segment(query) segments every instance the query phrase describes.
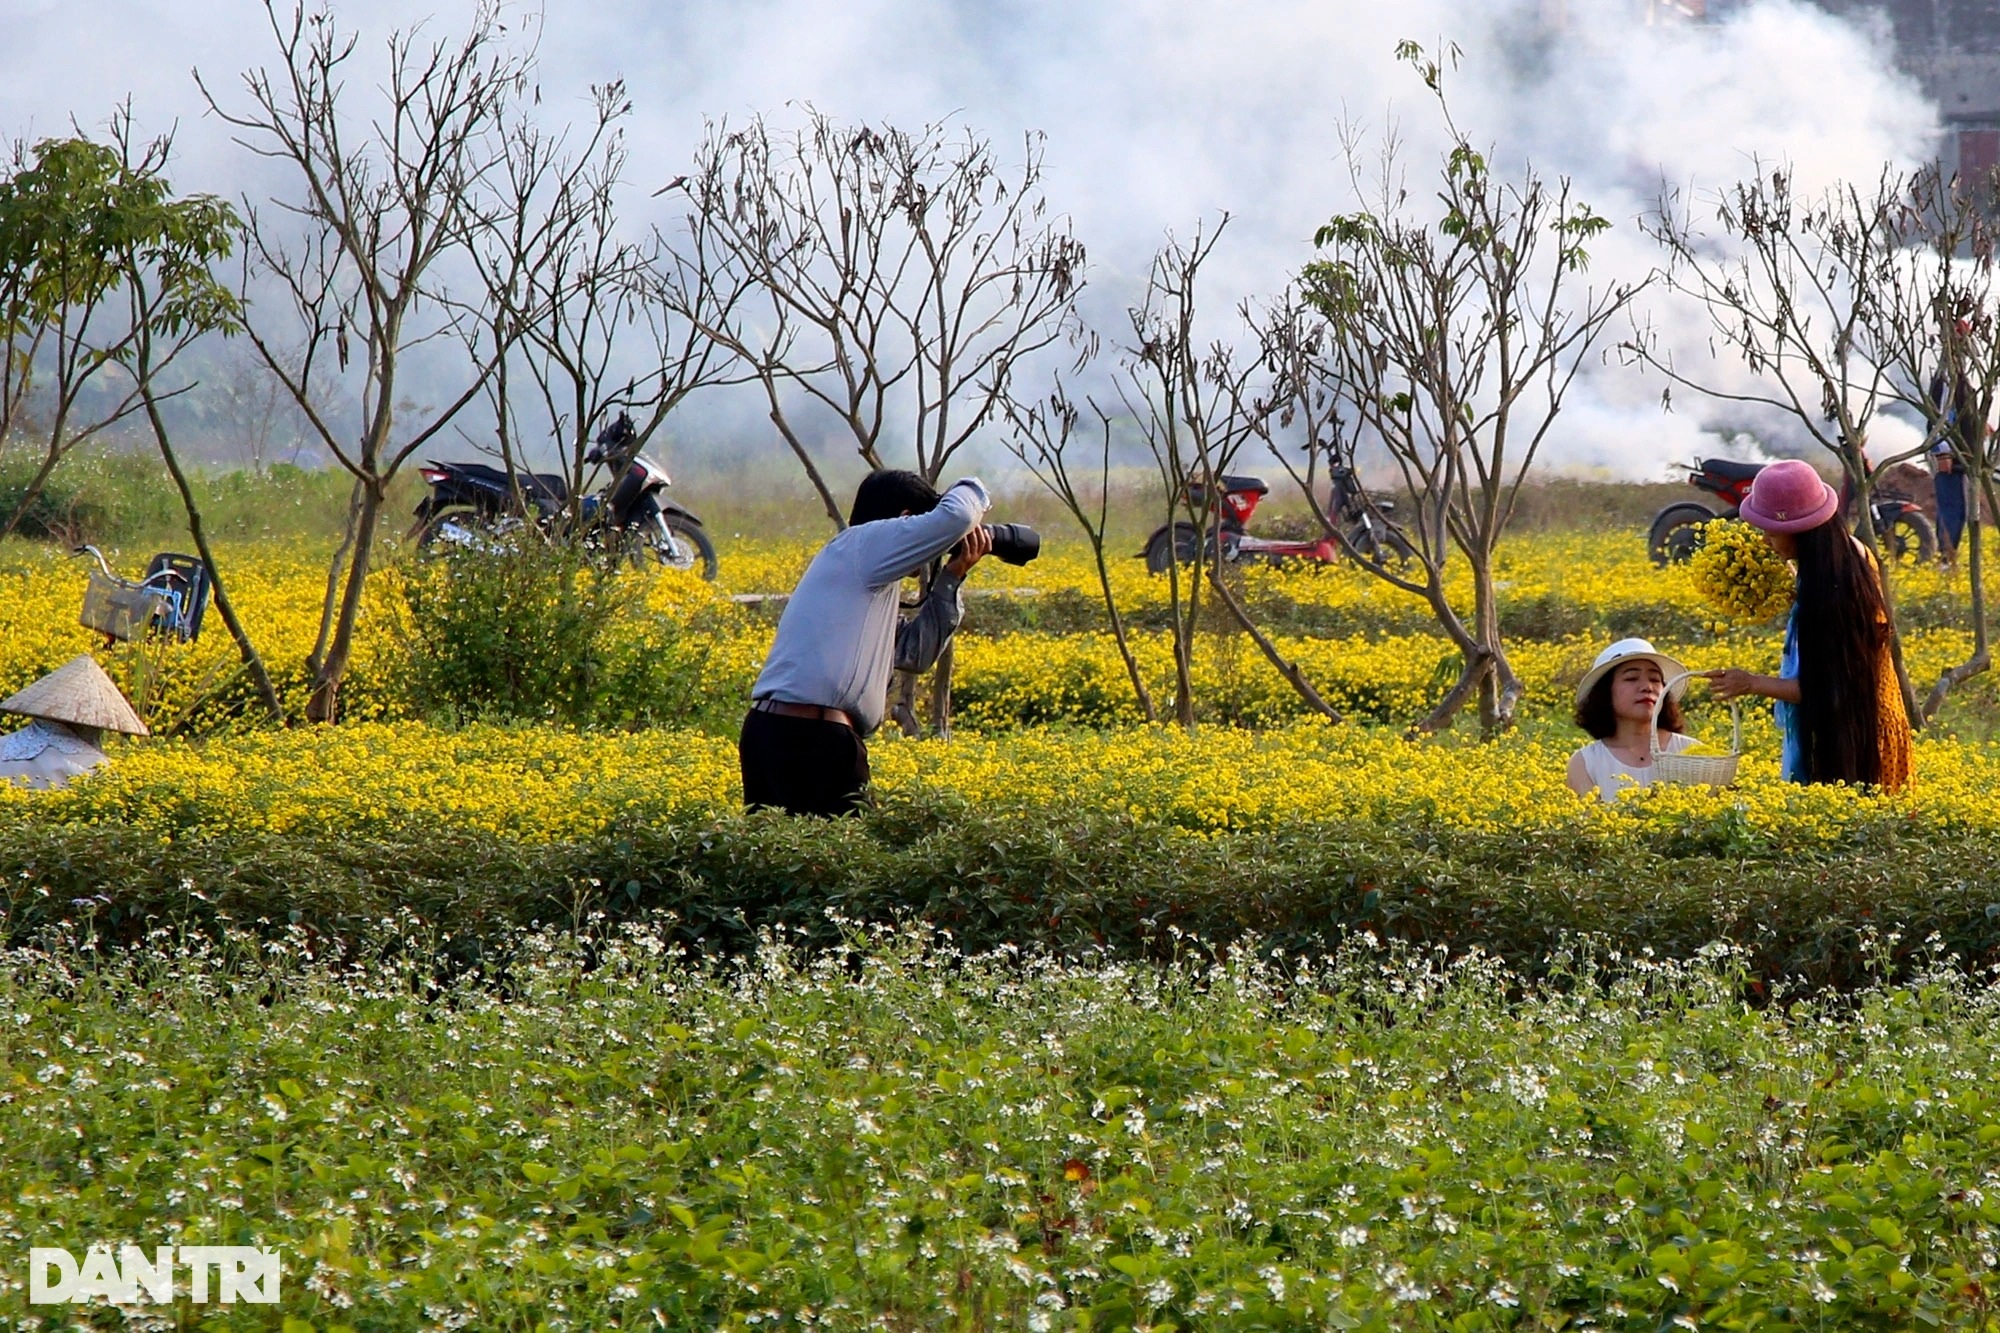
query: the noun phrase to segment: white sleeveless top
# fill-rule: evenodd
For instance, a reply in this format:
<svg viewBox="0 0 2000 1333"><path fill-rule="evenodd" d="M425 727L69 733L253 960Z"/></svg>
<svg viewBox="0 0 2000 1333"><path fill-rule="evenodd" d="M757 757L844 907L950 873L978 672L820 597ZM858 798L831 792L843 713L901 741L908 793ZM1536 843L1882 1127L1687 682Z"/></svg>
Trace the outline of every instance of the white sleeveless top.
<svg viewBox="0 0 2000 1333"><path fill-rule="evenodd" d="M1595 784L1598 797L1605 802L1615 802L1620 791L1628 787L1646 787L1654 781L1654 770L1651 763L1635 766L1618 757L1602 740L1596 740L1579 751L1588 774ZM1675 754L1687 750L1697 743L1695 738L1684 734L1669 733L1662 737L1663 753Z"/></svg>

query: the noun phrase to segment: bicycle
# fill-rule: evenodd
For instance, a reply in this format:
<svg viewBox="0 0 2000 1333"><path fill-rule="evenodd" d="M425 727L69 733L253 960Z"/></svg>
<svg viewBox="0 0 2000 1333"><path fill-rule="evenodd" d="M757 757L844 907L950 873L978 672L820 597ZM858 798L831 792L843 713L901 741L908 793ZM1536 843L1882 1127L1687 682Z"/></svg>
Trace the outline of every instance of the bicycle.
<svg viewBox="0 0 2000 1333"><path fill-rule="evenodd" d="M106 644L167 635L190 643L198 637L209 598L210 582L206 566L196 557L166 551L154 555L140 581L127 580L113 573L101 550L91 544L72 548L72 555L90 555L99 567L90 571L79 622L106 636Z"/></svg>

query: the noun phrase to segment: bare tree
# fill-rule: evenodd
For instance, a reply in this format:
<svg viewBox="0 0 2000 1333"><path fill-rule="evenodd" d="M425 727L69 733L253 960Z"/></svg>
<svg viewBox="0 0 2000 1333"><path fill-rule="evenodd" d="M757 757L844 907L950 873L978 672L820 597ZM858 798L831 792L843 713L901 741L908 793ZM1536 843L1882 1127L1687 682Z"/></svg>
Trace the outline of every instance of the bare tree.
<svg viewBox="0 0 2000 1333"><path fill-rule="evenodd" d="M442 258L464 250L467 218L506 148L496 129L527 78L531 55L508 47L499 9L482 3L462 37L432 41L413 28L388 39L384 105L361 122L344 96L356 39L339 31L328 10L278 9L279 0L264 0L282 63L275 73L261 68L244 75L249 109L229 111L203 83L209 106L251 151L290 167L298 193L265 209L245 201L254 277L278 294L273 315L249 320L250 338L304 413L321 445L357 479L349 532L330 574L307 714L314 721L332 721L351 654L378 525L390 483L410 456L443 430L483 390L496 359L465 366L447 400L409 422L403 371L412 351L449 334L463 311L433 285ZM322 410L311 389L329 360L345 382L357 382L358 430L351 432ZM284 355L295 320L307 330L300 356Z"/></svg>
<svg viewBox="0 0 2000 1333"><path fill-rule="evenodd" d="M531 439L556 442L567 474L573 521L578 519L593 432L613 404L637 414L635 446L644 446L688 396L705 385L727 382L734 357L691 320L676 318L665 291L681 276L656 232L643 241L625 238L617 206L629 156L620 123L632 109L622 82L592 88L594 113L588 138L573 148L566 133L550 133L525 113L514 118L505 132L507 146L491 202L468 221L468 242L486 286L486 304L465 324L474 337L475 360L494 359L497 370L488 387L496 428L498 454L509 473ZM713 324L726 316L730 299L720 297L712 276L688 295L690 306ZM645 345L635 353L633 330Z"/></svg>
<svg viewBox="0 0 2000 1333"><path fill-rule="evenodd" d="M1085 257L1066 220L1050 214L1042 189L1042 140L1029 135L1018 166L1004 165L985 138L935 123L919 131L846 125L809 108L802 129L775 137L761 117L739 130L712 123L685 186L691 204L680 254L697 250L759 295L708 326L713 337L738 356L764 389L772 422L797 457L837 528L841 511L807 441L823 432L846 436L870 469L904 462L935 483L967 440L1002 413L1004 396L1017 364L1063 337L1072 321ZM952 650L948 644L936 668L931 704L933 726L943 732L948 722ZM905 681L898 719L912 731L911 681Z"/></svg>
<svg viewBox="0 0 2000 1333"><path fill-rule="evenodd" d="M1227 576L1221 516L1222 477L1233 468L1241 450L1265 431L1274 407L1267 366L1259 356L1243 356L1226 340L1201 341L1197 326L1201 270L1228 225L1225 214L1212 232L1199 227L1187 243L1171 237L1155 257L1142 303L1129 311L1133 337L1118 386L1126 410L1138 424L1158 471L1167 520L1169 595L1176 673L1175 720L1188 729L1195 723L1192 659L1204 582L1233 621L1310 708L1335 721L1339 717L1301 670L1256 623ZM1183 564L1193 575L1185 585L1180 578Z"/></svg>
<svg viewBox="0 0 2000 1333"><path fill-rule="evenodd" d="M1859 289L1856 355L1882 368L1883 395L1925 422L1924 444L1942 449L1969 483L1970 501L1967 512L1968 619L1974 642L1966 659L1946 669L1924 696L1919 715L1924 722L1934 717L1954 686L1991 667L1984 569L1982 503L1994 503L1993 441L1987 427L2000 386L2000 274L1996 274L1994 217L2000 216L2000 197L1992 172L1980 179L1952 176L1933 163L1898 178L1897 207L1887 210L1882 261L1857 271L1867 281Z"/></svg>
<svg viewBox="0 0 2000 1333"><path fill-rule="evenodd" d="M1454 122L1442 85L1455 48L1436 61L1414 43L1404 42L1397 55L1415 67L1435 97L1449 144L1429 213L1412 200L1393 139L1371 155L1354 132L1345 134L1344 155L1360 209L1333 217L1315 236L1322 255L1302 273L1301 292L1325 322L1318 344L1318 384L1335 412L1387 452L1415 509L1403 531L1413 536L1414 568L1362 561L1378 578L1424 599L1462 657L1459 678L1419 726L1427 731L1445 727L1476 692L1486 734L1511 725L1522 687L1502 643L1494 561L1520 492L1572 384L1608 324L1636 293L1632 285L1581 286L1587 243L1610 225L1572 195L1568 180L1548 181L1525 163L1512 178L1501 176ZM1472 607L1454 605L1444 575L1454 555L1465 560L1472 578Z"/></svg>
<svg viewBox="0 0 2000 1333"><path fill-rule="evenodd" d="M1042 189L1042 140L1029 135L1018 166L1003 165L986 139L933 124L918 131L845 125L809 108L803 128L777 137L760 117L738 131L712 123L691 175L681 182L690 202L687 236L703 246L708 262L747 275L764 299L716 323L712 333L753 366L767 387L773 422L803 462L810 462L808 422L815 417L846 436L871 469L903 461L934 482L968 439L997 415L1014 364L1057 341L1069 328L1083 275L1084 252L1064 219L1050 215ZM836 526L840 507L811 468Z"/></svg>
<svg viewBox="0 0 2000 1333"><path fill-rule="evenodd" d="M1130 642L1129 632L1114 593L1106 553L1109 512L1112 441L1111 419L1093 402L1089 404L1097 426L1089 438L1079 432L1081 413L1058 379L1048 397L1025 405L1009 401L1007 409L1013 429L1006 442L1010 451L1056 497L1075 520L1090 545L1111 632L1133 688L1138 708L1147 722L1157 721L1157 710Z"/></svg>
<svg viewBox="0 0 2000 1333"><path fill-rule="evenodd" d="M1202 535L1217 528L1215 488L1200 486L1199 448L1187 435L1190 398L1199 392L1191 383L1201 376L1195 320L1199 271L1219 239L1221 228L1207 235L1199 227L1187 243L1172 239L1155 255L1141 303L1128 311L1132 341L1125 349L1117 390L1126 414L1134 421L1153 459L1160 484L1155 496L1169 536L1170 557L1165 563L1168 581L1171 642L1175 672L1174 719L1190 732L1196 724L1193 649L1200 618L1203 574L1218 557L1217 545Z"/></svg>

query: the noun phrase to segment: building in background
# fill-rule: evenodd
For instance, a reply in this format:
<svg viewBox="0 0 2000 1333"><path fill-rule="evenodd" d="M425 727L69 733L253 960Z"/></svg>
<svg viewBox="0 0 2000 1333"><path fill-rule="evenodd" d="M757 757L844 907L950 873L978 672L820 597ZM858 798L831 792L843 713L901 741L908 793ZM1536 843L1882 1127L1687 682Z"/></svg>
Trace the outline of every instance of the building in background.
<svg viewBox="0 0 2000 1333"><path fill-rule="evenodd" d="M1936 102L1946 132L1945 161L1963 173L1990 172L2000 167L2000 0L1816 0L1823 9L1860 18L1872 12L1886 16L1892 27L1896 60Z"/></svg>

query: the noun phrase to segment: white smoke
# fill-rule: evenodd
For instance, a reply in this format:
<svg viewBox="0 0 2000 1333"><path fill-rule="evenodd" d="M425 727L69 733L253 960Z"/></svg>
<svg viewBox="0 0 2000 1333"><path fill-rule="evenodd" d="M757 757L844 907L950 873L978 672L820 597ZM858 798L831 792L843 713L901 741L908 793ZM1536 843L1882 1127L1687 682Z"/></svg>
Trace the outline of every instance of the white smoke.
<svg viewBox="0 0 2000 1333"><path fill-rule="evenodd" d="M1207 306L1218 322L1242 299L1274 294L1309 256L1312 229L1347 204L1337 131L1345 123L1401 133L1418 183L1442 138L1424 88L1392 55L1399 39L1456 43L1466 54L1450 90L1468 137L1575 181L1576 193L1618 226L1597 244L1594 277L1643 275L1657 256L1632 224L1665 182L1712 193L1762 160L1790 162L1803 186L1875 178L1885 163L1910 164L1934 151L1936 112L1885 60L1886 36L1795 0L1756 0L1719 24L1646 26L1633 0L1546 5L1540 0L1244 0L1218 5L1135 0L854 0L833 6L814 0L605 0L554 7L519 30L539 36L543 107L552 120L583 116L586 86L623 76L637 107L631 134L633 221L649 220L650 191L684 170L707 116L790 115L788 104L808 102L841 119L911 124L951 118L1005 145L1036 129L1047 133L1048 194L1089 247L1099 312L1129 297L1163 234L1232 214ZM188 71L196 66L223 100L241 105L240 71L278 59L261 5L249 0L15 0L0 53L0 134L38 136L94 128L128 95L143 126L179 125L178 189L238 194L261 168L204 109ZM1678 416L1661 415L1660 381L1614 365L1593 370L1550 448L1554 463L1630 476L1660 476L1663 464L1708 447L1705 406L1677 393ZM336 13L370 59L414 11L390 0L344 0ZM445 37L463 29L468 4L437 3L432 30ZM1656 315L1706 358L1699 322L1665 309ZM1560 32L1546 25L1545 9L1570 11Z"/></svg>

